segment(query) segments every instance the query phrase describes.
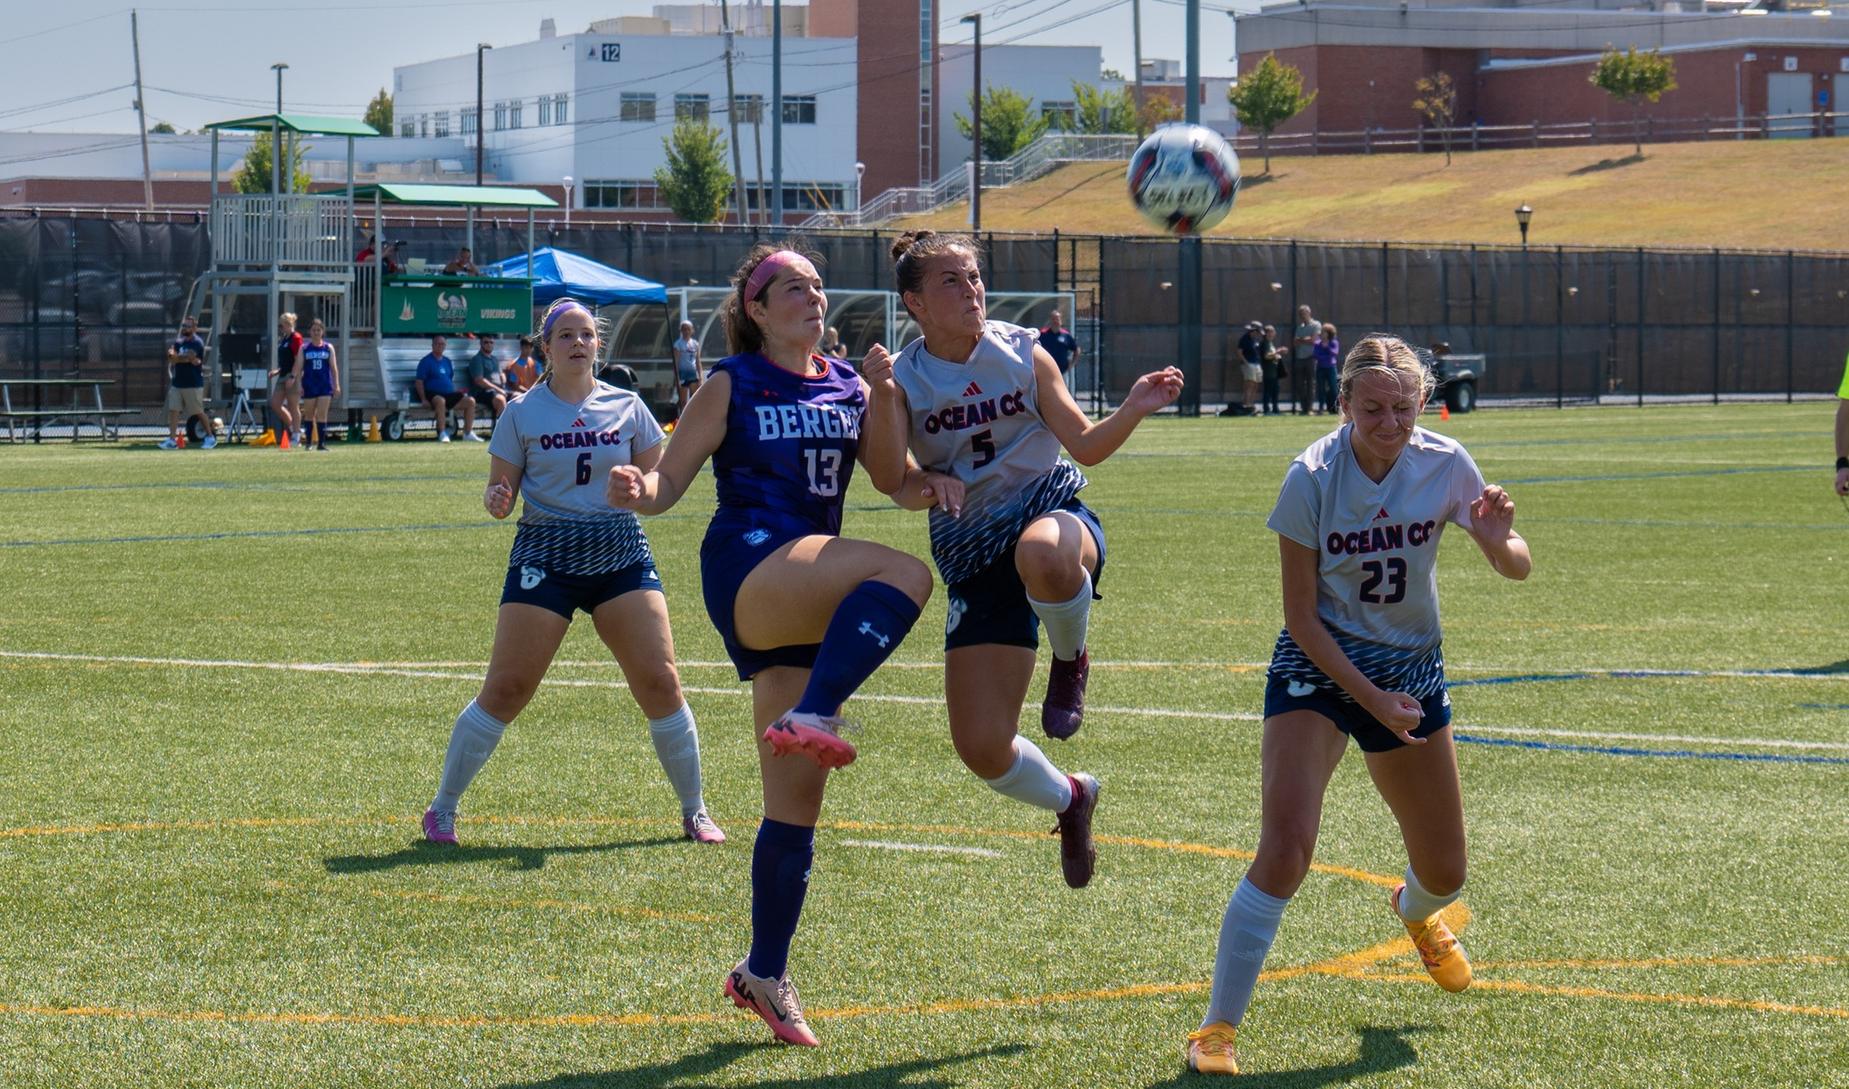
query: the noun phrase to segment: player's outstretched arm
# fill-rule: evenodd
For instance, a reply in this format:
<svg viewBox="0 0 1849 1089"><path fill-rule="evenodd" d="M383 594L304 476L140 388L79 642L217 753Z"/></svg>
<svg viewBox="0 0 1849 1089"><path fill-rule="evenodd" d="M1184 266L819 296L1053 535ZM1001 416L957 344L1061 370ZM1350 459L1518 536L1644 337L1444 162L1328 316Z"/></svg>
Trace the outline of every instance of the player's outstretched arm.
<svg viewBox="0 0 1849 1089"><path fill-rule="evenodd" d="M894 502L903 509L920 510L941 507L953 518L960 516L965 496L965 485L961 480L950 474L924 469L916 464L908 455L903 483L892 495Z"/></svg>
<svg viewBox="0 0 1849 1089"><path fill-rule="evenodd" d="M1488 484L1483 490L1482 495L1471 503L1472 535L1494 570L1505 577L1518 581L1526 579L1532 570L1532 561L1527 542L1512 527L1515 511L1514 503L1503 488Z"/></svg>
<svg viewBox="0 0 1849 1089"><path fill-rule="evenodd" d="M1419 726L1423 713L1420 703L1405 693L1384 691L1362 674L1333 639L1317 612L1318 552L1287 537L1279 535L1285 624L1292 638L1317 667L1368 712L1410 746L1426 742L1410 733Z"/></svg>
<svg viewBox="0 0 1849 1089"><path fill-rule="evenodd" d="M1037 346L1033 349L1037 399L1042 419L1076 461L1087 466L1097 464L1119 449L1143 419L1176 400L1183 386L1181 372L1173 367L1143 375L1137 381L1123 403L1105 419L1094 422L1079 408L1068 390L1055 362L1045 350Z"/></svg>
<svg viewBox="0 0 1849 1089"><path fill-rule="evenodd" d="M511 512L518 494L523 474L523 468L491 454L491 466L488 481L483 500L486 511L497 520L506 518Z"/></svg>
<svg viewBox="0 0 1849 1089"><path fill-rule="evenodd" d="M868 398L868 408L863 424L859 447L859 459L876 488L883 494L895 497L906 483L910 459L908 453L910 422L909 402L893 371L894 359L882 345L875 344L864 359L859 372Z"/></svg>
<svg viewBox="0 0 1849 1089"><path fill-rule="evenodd" d="M724 439L730 400L731 375L718 370L695 391L654 467L645 469L639 462L660 449L659 445L637 458L639 463L613 467L607 482L606 497L611 506L649 515L664 513L677 502Z"/></svg>

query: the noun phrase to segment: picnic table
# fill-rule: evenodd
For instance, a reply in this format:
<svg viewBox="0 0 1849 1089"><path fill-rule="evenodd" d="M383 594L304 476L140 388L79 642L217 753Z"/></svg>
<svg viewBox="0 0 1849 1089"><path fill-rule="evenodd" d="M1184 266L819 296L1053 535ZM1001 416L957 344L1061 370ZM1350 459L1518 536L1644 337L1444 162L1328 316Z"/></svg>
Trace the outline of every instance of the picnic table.
<svg viewBox="0 0 1849 1089"><path fill-rule="evenodd" d="M69 424L73 443L79 438L81 426L86 423L96 426L102 439L112 440L119 437L119 427L112 425L112 419L139 411L134 409L105 407L102 389L116 380L107 378L14 378L0 378L0 417L5 419L9 441L18 443L28 431L34 442L41 442L45 426L61 423ZM61 393L68 393L68 404L56 404Z"/></svg>

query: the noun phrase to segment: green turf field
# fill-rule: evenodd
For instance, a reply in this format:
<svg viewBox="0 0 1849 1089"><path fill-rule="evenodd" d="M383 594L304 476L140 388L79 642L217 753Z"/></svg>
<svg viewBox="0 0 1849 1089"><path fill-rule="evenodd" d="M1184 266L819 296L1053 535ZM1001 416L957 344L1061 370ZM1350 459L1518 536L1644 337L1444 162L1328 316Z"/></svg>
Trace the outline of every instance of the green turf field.
<svg viewBox="0 0 1849 1089"><path fill-rule="evenodd" d="M484 448L454 444L341 445L327 455L241 448L163 453L146 444L0 448L0 725L0 1086L1152 1086L1187 1080L1180 1048L1202 1009L1220 916L1256 836L1261 669L1280 624L1275 538L1263 526L1287 461L1324 429L1321 419L1153 421L1091 478L1111 551L1092 630L1093 675L1085 730L1050 754L1103 780L1099 878L1085 891L1063 886L1049 820L989 792L956 761L940 701L941 593L897 657L851 706L863 756L834 779L792 970L823 1048L783 1049L718 991L747 942L749 852L758 801L747 705L700 605L696 554L706 499L649 522L705 751L709 805L733 839L717 849L685 844L641 719L587 623L572 631L547 684L464 800L462 850L421 848L418 829L454 715L479 684L512 528L481 512ZM1524 585L1496 578L1462 533L1448 534L1441 577L1472 853L1462 936L1478 968L1473 990L1449 997L1426 980L1384 898L1404 855L1357 757L1337 772L1315 872L1290 909L1239 1044L1253 1084L1285 1086L1849 1086L1849 513L1830 492L1828 405L1484 411L1443 424L1514 497L1536 570ZM885 507L861 478L849 492L849 531L924 553L924 519Z"/></svg>

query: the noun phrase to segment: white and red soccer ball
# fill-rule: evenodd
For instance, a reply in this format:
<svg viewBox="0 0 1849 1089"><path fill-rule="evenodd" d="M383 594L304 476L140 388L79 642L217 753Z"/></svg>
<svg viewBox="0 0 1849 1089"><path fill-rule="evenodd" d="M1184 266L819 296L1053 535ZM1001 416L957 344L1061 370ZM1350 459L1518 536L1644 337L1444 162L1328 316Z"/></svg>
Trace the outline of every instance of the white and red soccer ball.
<svg viewBox="0 0 1849 1089"><path fill-rule="evenodd" d="M1138 211L1153 224L1172 235L1199 234L1221 221L1232 209L1241 178L1237 157L1225 140L1214 131L1198 125L1172 123L1158 127L1131 156L1127 177L1130 196Z"/></svg>

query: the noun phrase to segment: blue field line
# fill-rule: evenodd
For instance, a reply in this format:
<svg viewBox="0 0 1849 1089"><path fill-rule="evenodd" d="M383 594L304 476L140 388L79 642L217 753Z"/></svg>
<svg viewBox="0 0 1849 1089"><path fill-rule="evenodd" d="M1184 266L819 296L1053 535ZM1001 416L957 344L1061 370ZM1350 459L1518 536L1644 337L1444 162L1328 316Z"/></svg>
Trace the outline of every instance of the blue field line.
<svg viewBox="0 0 1849 1089"><path fill-rule="evenodd" d="M1694 750L1661 750L1585 745L1485 737L1459 733L1454 735L1456 742L1501 747L1627 757L1675 758L1765 763L1849 765L1849 757L1836 757L1730 752L1706 752Z"/></svg>
<svg viewBox="0 0 1849 1089"><path fill-rule="evenodd" d="M351 534L439 531L492 528L501 525L495 521L480 522L362 527L332 527L279 530L232 531L206 533L11 541L0 542L0 548L20 548L52 546L183 542Z"/></svg>
<svg viewBox="0 0 1849 1089"><path fill-rule="evenodd" d="M1539 484L1600 482L1773 473L1800 472L1818 472L1814 466L1770 466L1766 467L1737 467L1700 470L1679 470L1591 475L1508 478L1496 482L1504 484Z"/></svg>
<svg viewBox="0 0 1849 1089"><path fill-rule="evenodd" d="M1449 680L1446 685L1452 688L1474 686L1497 685L1521 683L1595 679L1595 674L1580 672L1575 673L1537 674L1528 674L1460 680Z"/></svg>
<svg viewBox="0 0 1849 1089"><path fill-rule="evenodd" d="M351 484L473 480L480 479L480 474L424 474L420 475L391 475L318 480L268 482L228 481L161 481L140 483L62 485L43 485L0 487L0 494L42 494L72 492L183 490L265 491L276 490L297 490L320 486L342 486Z"/></svg>
<svg viewBox="0 0 1849 1089"><path fill-rule="evenodd" d="M1843 710L1849 710L1849 703L1838 703L1834 704L1824 703L1801 703L1796 706L1802 709Z"/></svg>

